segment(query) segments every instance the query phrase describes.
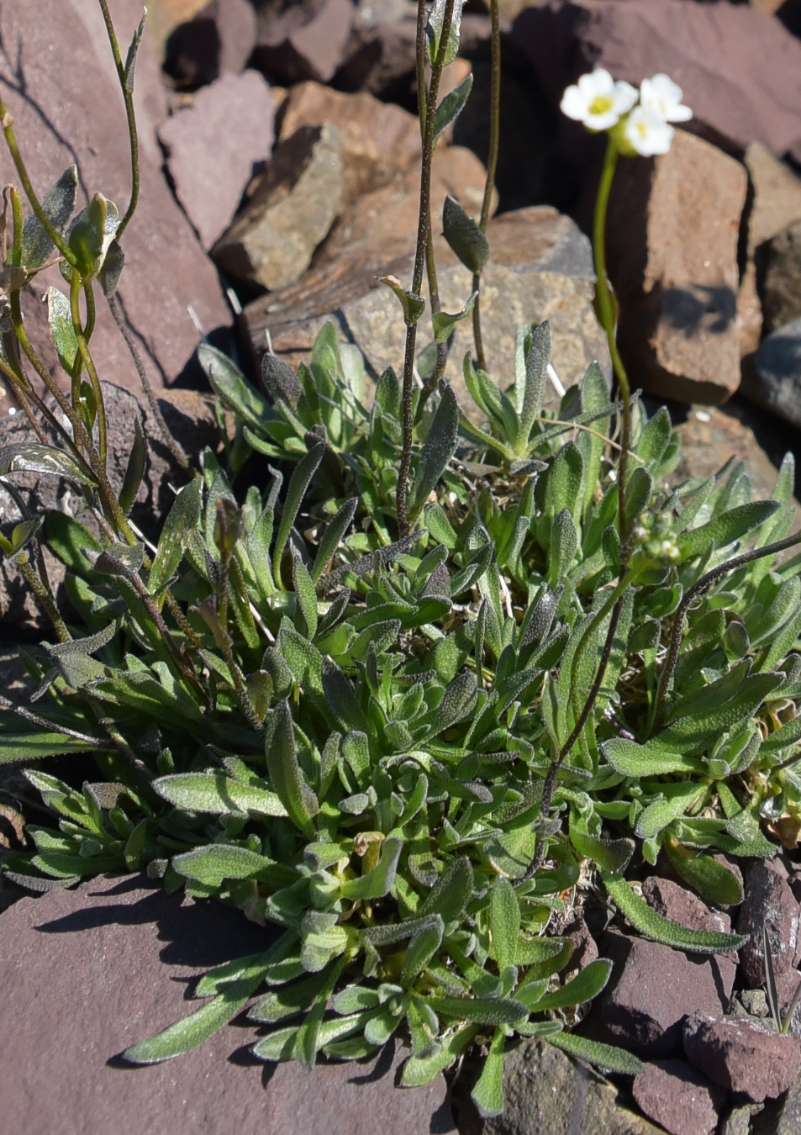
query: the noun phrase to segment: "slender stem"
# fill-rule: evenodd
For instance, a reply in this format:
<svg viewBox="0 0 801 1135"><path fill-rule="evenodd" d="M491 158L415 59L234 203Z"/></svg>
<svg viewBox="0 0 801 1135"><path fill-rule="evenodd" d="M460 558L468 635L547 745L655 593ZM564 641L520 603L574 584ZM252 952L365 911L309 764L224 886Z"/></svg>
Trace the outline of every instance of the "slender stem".
<svg viewBox="0 0 801 1135"><path fill-rule="evenodd" d="M64 622L59 613L52 593L39 577L30 562L27 552L19 554L15 561L27 583L31 588L38 603L53 625L60 642L70 641L71 637Z"/></svg>
<svg viewBox="0 0 801 1135"><path fill-rule="evenodd" d="M486 232L496 178L500 132L501 49L500 35L499 0L490 0L491 30L491 81L490 104L490 129L486 179L479 225L482 233ZM480 291L481 271L473 275L472 292L477 293L472 314L472 321L477 364L479 369L486 370L486 362L481 325L480 306Z"/></svg>
<svg viewBox="0 0 801 1135"><path fill-rule="evenodd" d="M137 208L140 181L139 170L138 135L133 100L133 82L129 80L121 55L118 41L109 10L107 0L99 0L124 101L128 128L131 159L132 184L129 204L116 232L115 239L119 240Z"/></svg>
<svg viewBox="0 0 801 1135"><path fill-rule="evenodd" d="M27 198L35 215L61 255L74 267L76 263L76 259L64 237L54 226L45 213L34 190L18 147L13 127L14 118L8 111L1 97L0 99L0 122L8 148Z"/></svg>
<svg viewBox="0 0 801 1135"><path fill-rule="evenodd" d="M93 298L90 309L88 297L91 293L91 283L82 280L77 272L73 270L70 287L70 299L73 328L79 349L72 375L72 393L74 410L78 413L82 400L80 377L82 366L86 369L94 395L96 419L98 430L98 446L100 459L105 467L107 456L107 437L104 401L97 372L89 349L86 329L94 323L94 309ZM87 321L86 328L82 324L79 301L82 288L87 299Z"/></svg>
<svg viewBox="0 0 801 1135"><path fill-rule="evenodd" d="M631 424L630 383L619 353L616 341L616 316L614 296L608 279L606 259L606 222L610 192L616 168L619 150L611 132L608 137L607 146L601 178L597 193L593 229L593 248L596 277L596 305L599 318L606 335L611 358L620 389L623 403L623 416L620 459L618 465L619 527L621 546L625 542L626 514L626 489L627 457L630 446Z"/></svg>
<svg viewBox="0 0 801 1135"><path fill-rule="evenodd" d="M446 0L438 52L432 67L428 99L430 113L426 113L422 149L421 175L417 238L411 292L419 296L422 285L430 220L431 177L435 113L441 77L444 68L454 8L454 0ZM404 359L402 411L403 441L397 488L397 514L400 537L408 536L409 526L406 505L406 494L410 468L413 440L413 425L412 402L417 320L408 320L406 324L406 338ZM421 23L425 18L424 0L418 0L418 75L421 67L420 56L425 46L424 24L421 33Z"/></svg>

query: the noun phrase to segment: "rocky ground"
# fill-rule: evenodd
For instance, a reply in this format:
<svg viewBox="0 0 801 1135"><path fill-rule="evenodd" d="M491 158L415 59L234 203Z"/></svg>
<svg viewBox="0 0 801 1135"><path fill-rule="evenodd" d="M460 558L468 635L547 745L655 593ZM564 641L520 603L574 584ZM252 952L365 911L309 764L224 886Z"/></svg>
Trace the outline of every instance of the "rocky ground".
<svg viewBox="0 0 801 1135"><path fill-rule="evenodd" d="M448 1093L442 1080L429 1091L399 1092L393 1086L394 1053L371 1066L261 1072L247 1062L245 1032L235 1025L180 1063L122 1072L114 1055L179 1015L188 978L234 949L255 949L254 930L224 912L164 895L143 880L109 880L16 903L2 915L4 1013L0 1041L6 1123L35 1135L71 1135L86 1131L297 1132L459 1132L463 1135L641 1135L663 1129L675 1135L786 1135L801 1128L801 1025L780 1037L766 1019L762 925L769 924L781 1001L789 1002L800 980L801 867L792 848L774 861L745 867L745 902L739 909L709 910L665 871L642 878L643 893L656 909L684 924L750 934L740 958L700 959L628 936L596 909L572 926L580 965L601 953L615 961L614 978L581 1027L592 1037L624 1044L651 1061L634 1085L609 1083L541 1042L522 1043L507 1060L505 1116L483 1124L468 1106L469 1064ZM550 319L554 362L565 386L578 379L594 357L610 372L604 339L592 314L593 275L588 231L603 144L557 113L562 89L596 63L631 82L663 70L679 83L695 114L664 157L621 162L609 217L609 267L623 306L619 345L635 382L654 402L667 400L685 438L685 475L707 476L732 456L747 462L758 494L768 495L783 451L800 449L801 395L801 1L703 2L699 0L501 0L504 57L501 154L482 304L488 361L495 374L510 373L516 321ZM376 274L410 277L418 192L419 133L414 73L415 5L409 0L153 0L137 73L142 179L140 208L126 238L120 300L168 422L187 455L214 441L214 408L194 355L202 334L234 354L253 373L267 345L293 365L306 358L317 330L329 319L364 352L372 376L401 359L403 329L394 298L374 284ZM43 192L72 161L80 167L81 191L127 201L129 173L122 107L96 0L28 0L0 6L0 80L35 187ZM482 0L469 0L459 58L446 75L452 87L473 72L474 96L439 148L432 171L434 216L449 192L472 214L480 208L488 140L489 16ZM112 475L121 479L137 408L152 444L150 462L133 518L156 525L183 474L160 439L117 329L101 315L93 350L110 399ZM10 646L38 637L38 617L12 570L0 564L0 682L22 681ZM0 779L0 854L23 837L24 781L8 770ZM462 307L470 279L436 235L444 309ZM31 336L50 357L40 297L51 281L45 272L33 286L27 316ZM34 477L25 486L44 507L70 508L67 486ZM139 0L109 0L122 41L128 41L141 15ZM6 393L0 446L26 434ZM459 360L469 340L460 324L448 376L460 393ZM19 520L13 499L0 489L0 524ZM5 150L0 155L2 182L15 179Z"/></svg>

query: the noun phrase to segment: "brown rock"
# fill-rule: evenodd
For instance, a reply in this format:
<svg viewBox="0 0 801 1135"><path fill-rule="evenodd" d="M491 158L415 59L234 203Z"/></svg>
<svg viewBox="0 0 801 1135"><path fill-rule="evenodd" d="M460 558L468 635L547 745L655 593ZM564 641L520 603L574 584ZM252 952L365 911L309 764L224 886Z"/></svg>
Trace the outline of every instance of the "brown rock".
<svg viewBox="0 0 801 1135"><path fill-rule="evenodd" d="M753 142L746 150L744 159L753 191L753 201L748 219L748 252L751 256L759 245L776 236L789 225L801 217L801 179L783 162L774 157L768 148L759 142Z"/></svg>
<svg viewBox="0 0 801 1135"><path fill-rule="evenodd" d="M637 1103L647 1116L661 1125L671 1135L710 1135L716 1128L720 1112L725 1102L726 1093L680 1059L653 1061L647 1065L646 1070L634 1079L633 1094Z"/></svg>
<svg viewBox="0 0 801 1135"><path fill-rule="evenodd" d="M344 204L349 204L362 194L383 187L419 160L421 149L419 120L397 105L382 102L367 93L345 94L313 82L297 84L290 90L281 112L279 141L283 142L302 127L333 123L343 139L345 170Z"/></svg>
<svg viewBox="0 0 801 1135"><path fill-rule="evenodd" d="M601 955L613 960L614 968L608 985L595 1001L581 1030L593 1039L622 1046L645 1058L667 1058L680 1055L682 1048L682 1030L685 1019L692 1012L721 1014L729 1001L719 958L689 955L654 942L625 936L617 931L609 931L601 941Z"/></svg>
<svg viewBox="0 0 801 1135"><path fill-rule="evenodd" d="M763 926L767 929L779 999L782 1005L788 1005L801 979L795 968L796 956L799 946L799 919L801 912L786 877L770 860L756 860L746 870L745 900L740 910L736 932L750 937L741 951L741 977L750 988L762 987L766 980L763 941Z"/></svg>
<svg viewBox="0 0 801 1135"><path fill-rule="evenodd" d="M581 1135L658 1135L659 1130L646 1119L620 1105L616 1089L596 1073L581 1064L576 1064L562 1052L540 1040L525 1040L505 1054L503 1073L505 1105L503 1115L477 1124L481 1135L570 1135L574 1132ZM460 1114L460 1130L464 1131L463 1120Z"/></svg>
<svg viewBox="0 0 801 1135"><path fill-rule="evenodd" d="M327 234L338 212L344 188L343 140L334 127L327 123L320 127L303 127L276 148L267 173L241 214L211 251L215 261L230 278L252 288L280 289L295 283L306 269L317 246Z"/></svg>
<svg viewBox="0 0 801 1135"><path fill-rule="evenodd" d="M725 402L740 382L740 356L736 315L738 281L737 249L740 219L748 183L742 166L705 141L677 129L670 153L651 161L621 162L609 212L609 273L621 301L619 343L625 364L649 393L673 399L711 403Z"/></svg>
<svg viewBox="0 0 801 1135"><path fill-rule="evenodd" d="M310 79L325 83L331 79L341 61L353 19L354 9L350 0L322 0L319 4L308 1L289 8L274 19L267 21L260 30L251 64L264 71L267 76L288 84Z"/></svg>
<svg viewBox="0 0 801 1135"><path fill-rule="evenodd" d="M610 365L605 338L591 310L594 287L589 243L571 220L545 205L505 214L490 221L487 234L493 252L483 274L482 325L489 370L508 386L514 373L515 323L550 319L553 362L565 386L579 381L593 359L598 359L608 374ZM358 244L347 246L335 260L323 259L294 287L254 302L246 310L251 341L258 355L265 351L265 331L271 332L274 351L295 367L308 358L314 338L325 322L333 319L348 341L357 343L376 377L390 364L400 372L403 354L404 328L397 301L388 289L376 287L375 276L393 274L406 281L411 278L413 252L408 238L391 246ZM440 258L439 283L444 310L457 311L471 292L471 277L447 249ZM472 331L467 320L458 325L446 373L468 414L472 405L461 378L461 361L465 352L472 349ZM421 349L433 339L428 313L424 315L418 337ZM552 390L548 389L547 404L559 403Z"/></svg>
<svg viewBox="0 0 801 1135"><path fill-rule="evenodd" d="M442 1078L427 1088L399 1092L392 1084L398 1061L388 1051L366 1067L347 1064L318 1066L311 1074L296 1064L256 1065L243 1048L255 1039L251 1029L228 1025L200 1047L174 1061L134 1069L120 1060L119 1053L199 1006L185 999L185 985L200 971L234 957L267 948L272 934L221 905L169 896L141 876L100 878L74 891L56 890L38 899L24 899L2 914L3 957L0 963L5 1019L15 1024L0 1031L0 1053L4 1067L3 1112L7 1130L24 1130L31 1135L83 1135L87 1132L159 1134L166 1130L213 1135L303 1135L316 1130L336 1135L407 1135L411 1132L453 1131Z"/></svg>
<svg viewBox="0 0 801 1135"><path fill-rule="evenodd" d="M691 929L727 933L731 932L731 918L722 911L710 909L700 897L674 881L656 876L650 876L643 882L642 889L643 896L660 915Z"/></svg>
<svg viewBox="0 0 801 1135"><path fill-rule="evenodd" d="M761 287L766 332L775 331L801 316L801 220L797 220L760 248Z"/></svg>
<svg viewBox="0 0 801 1135"><path fill-rule="evenodd" d="M568 972L582 969L599 957L598 947L583 918L579 917L564 929L563 934L569 938L573 945L573 952L570 957L568 965Z"/></svg>
<svg viewBox="0 0 801 1135"><path fill-rule="evenodd" d="M178 199L205 248L210 248L230 224L244 192L251 180L254 164L268 159L273 141L273 107L269 86L258 72L249 69L240 75L226 75L198 93L188 108L173 115L159 128L159 139L165 150L167 167Z"/></svg>
<svg viewBox="0 0 801 1135"><path fill-rule="evenodd" d="M801 138L801 43L773 16L744 5L688 3L684 0L625 0L577 0L567 3L528 8L516 19L511 37L528 56L553 102L557 104L566 86L595 65L608 69L614 76L638 85L644 77L666 71L683 89L686 103L694 110L696 123L712 138L739 152L756 140L765 144L775 155L782 155Z"/></svg>
<svg viewBox="0 0 801 1135"><path fill-rule="evenodd" d="M753 260L748 260L737 295L736 312L736 323L738 335L738 344L741 360L745 359L758 349L763 329L763 312L757 287L757 272Z"/></svg>
<svg viewBox="0 0 801 1135"><path fill-rule="evenodd" d="M79 208L85 206L91 193L101 191L125 211L130 191L130 161L123 106L99 6L74 0L36 0L36 4L5 4L0 11L0 35L10 54L0 56L0 77L21 150L36 192L45 193L66 167L77 160L80 175ZM156 385L173 382L192 359L200 338L186 310L191 304L209 333L231 321L217 276L164 180L155 129L165 112L164 96L152 47L145 37L136 68L140 145L141 192L139 208L122 241L127 261L118 292L126 318L143 351L152 382ZM99 375L136 389L140 382L121 337L103 300L98 298L98 323L91 344ZM39 275L23 302L32 338L50 366L56 360L45 328L45 314L38 300L48 285L65 286L57 268ZM115 0L110 5L120 41L127 45L142 15L139 0ZM5 146L0 154L0 173L3 183L18 180ZM20 96L20 89L36 93L35 101Z"/></svg>
<svg viewBox="0 0 801 1135"><path fill-rule="evenodd" d="M687 1020L684 1031L684 1049L688 1060L716 1084L731 1091L742 1092L756 1102L782 1094L790 1087L801 1065L801 1047L793 1037L777 1033L772 1026L760 1026L740 1018L706 1015L701 1010Z"/></svg>
<svg viewBox="0 0 801 1135"><path fill-rule="evenodd" d="M256 40L256 13L250 0L212 0L189 20L181 23L169 32L165 46L165 70L181 84L194 87L209 83L228 73L237 74L244 68L253 50Z"/></svg>
<svg viewBox="0 0 801 1135"><path fill-rule="evenodd" d="M148 19L147 23L148 33L159 54L163 58L166 41L170 33L179 25L190 20L207 5L208 0L152 0L148 5Z"/></svg>

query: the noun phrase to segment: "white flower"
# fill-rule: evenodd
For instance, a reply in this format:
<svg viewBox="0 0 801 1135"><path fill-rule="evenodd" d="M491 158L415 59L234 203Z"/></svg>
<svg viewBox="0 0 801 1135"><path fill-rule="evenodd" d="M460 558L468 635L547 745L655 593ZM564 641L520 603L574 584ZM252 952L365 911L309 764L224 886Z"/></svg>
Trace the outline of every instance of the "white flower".
<svg viewBox="0 0 801 1135"><path fill-rule="evenodd" d="M642 106L654 110L667 122L680 122L690 120L693 116L693 112L688 106L682 105L683 90L665 74L660 73L649 79L644 79L640 88L640 102Z"/></svg>
<svg viewBox="0 0 801 1135"><path fill-rule="evenodd" d="M582 122L588 130L595 132L605 131L615 126L621 117L629 111L637 101L638 91L625 81L614 81L607 70L598 69L580 77L577 84L570 86L565 90L560 106L564 114L571 119Z"/></svg>
<svg viewBox="0 0 801 1135"><path fill-rule="evenodd" d="M622 126L622 138L633 153L646 157L668 153L674 133L673 129L658 112L651 108L640 105L633 110Z"/></svg>

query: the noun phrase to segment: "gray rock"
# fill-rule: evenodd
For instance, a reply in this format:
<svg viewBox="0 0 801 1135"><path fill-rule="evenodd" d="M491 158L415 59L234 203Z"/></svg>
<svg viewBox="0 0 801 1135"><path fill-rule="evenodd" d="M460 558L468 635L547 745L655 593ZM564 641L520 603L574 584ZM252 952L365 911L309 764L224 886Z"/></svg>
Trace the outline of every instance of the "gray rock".
<svg viewBox="0 0 801 1135"><path fill-rule="evenodd" d="M687 1019L684 1029L684 1049L688 1060L712 1081L725 1089L743 1093L756 1102L779 1096L790 1087L801 1066L801 1048L796 1038L776 1032L772 1025L762 1025L739 1018L706 1015L700 1011Z"/></svg>
<svg viewBox="0 0 801 1135"><path fill-rule="evenodd" d="M257 23L255 9L249 0L213 0L192 18L176 26L167 38L165 48L165 70L182 84L194 87L210 83L226 73L237 74L244 68L256 42Z"/></svg>
<svg viewBox="0 0 801 1135"><path fill-rule="evenodd" d="M760 251L761 289L765 329L769 333L801 317L801 220L797 220L766 243Z"/></svg>
<svg viewBox="0 0 801 1135"><path fill-rule="evenodd" d="M801 315L766 337L751 360L752 365L744 371L742 391L749 399L773 412L796 427L801 426Z"/></svg>
<svg viewBox="0 0 801 1135"><path fill-rule="evenodd" d="M508 1052L504 1061L504 1081L505 1111L500 1117L485 1121L480 1130L483 1135L597 1135L657 1135L659 1130L647 1120L618 1105L616 1088L583 1065L574 1063L568 1056L542 1041L527 1040Z"/></svg>
<svg viewBox="0 0 801 1135"><path fill-rule="evenodd" d="M228 74L197 93L189 107L175 114L160 127L158 135L166 155L166 164L178 199L205 249L210 248L230 224L242 197L253 175L254 164L268 160L273 142L273 105L268 84L257 71L248 70L239 75Z"/></svg>
<svg viewBox="0 0 801 1135"><path fill-rule="evenodd" d="M608 376L611 370L605 338L591 308L594 286L589 243L570 220L546 205L506 214L490 221L487 232L493 254L485 269L482 287L482 325L490 373L508 386L514 375L515 324L548 318L551 324L552 360L565 387L579 381L592 361L598 359ZM296 287L254 302L245 310L252 342L259 355L265 350L265 331L269 329L275 351L295 367L307 357L317 332L328 319L336 322L345 340L357 343L376 377L389 365L402 370L404 327L396 298L387 289L377 287L375 277L393 274L402 280L411 279L412 255L407 237L384 249L355 245L332 262L317 264ZM445 311L459 310L471 292L471 276L448 251L438 258L441 296ZM458 325L446 372L467 414L472 406L461 377L462 355L473 347L469 320ZM434 338L427 312L417 334L421 349ZM553 389L549 389L546 405L559 404Z"/></svg>
<svg viewBox="0 0 801 1135"><path fill-rule="evenodd" d="M801 979L795 967L798 962L800 910L786 877L773 861L756 860L748 868L746 874L746 896L738 917L737 932L750 937L741 951L740 974L745 983L752 988L762 988L766 980L763 941L763 927L767 928L778 995L782 1005L788 1005Z"/></svg>
<svg viewBox="0 0 801 1135"><path fill-rule="evenodd" d="M755 1116L752 1122L751 1135L796 1135L801 1128L801 1074L798 1074L783 1099L769 1102L759 1115ZM741 1135L737 1132L731 1135ZM747 1131L742 1135L748 1135Z"/></svg>
<svg viewBox="0 0 801 1135"><path fill-rule="evenodd" d="M751 1127L752 1117L763 1109L761 1105L734 1106L728 1113L721 1124L720 1135L755 1135L756 1127Z"/></svg>
<svg viewBox="0 0 801 1135"><path fill-rule="evenodd" d="M0 966L5 1020L15 1024L0 1031L0 1057L3 1067L3 1121L7 1130L24 1130L30 1135L84 1135L88 1132L193 1135L303 1135L315 1130L331 1135L401 1135L454 1132L442 1078L426 1088L400 1092L392 1084L398 1061L389 1050L368 1065L328 1064L310 1072L296 1064L264 1065L251 1059L246 1048L254 1038L252 1029L230 1024L204 1044L174 1062L131 1068L118 1055L128 1046L147 1037L199 1005L186 999L186 984L203 969L268 947L272 934L221 905L169 896L142 876L98 878L74 891L55 890L38 899L22 899L0 916L0 931L4 945Z"/></svg>
<svg viewBox="0 0 801 1135"><path fill-rule="evenodd" d="M664 945L610 931L600 941L601 955L611 959L614 966L610 982L594 1003L580 1030L592 1039L625 1047L646 1059L679 1056L682 1050L682 1029L687 1016L694 1011L715 1015L725 1011L730 997L733 967L724 968L721 959L688 955Z"/></svg>
<svg viewBox="0 0 801 1135"><path fill-rule="evenodd" d="M317 246L327 234L339 210L344 188L343 140L334 127L327 123L320 127L303 127L276 148L265 177L256 190L244 210L211 251L214 261L231 279L247 287L277 290L295 283L305 271Z"/></svg>
<svg viewBox="0 0 801 1135"><path fill-rule="evenodd" d="M637 1103L647 1116L660 1124L671 1135L710 1135L716 1129L719 1116L726 1099L726 1092L710 1082L682 1059L653 1061L634 1081L633 1094Z"/></svg>
<svg viewBox="0 0 801 1135"><path fill-rule="evenodd" d="M33 185L42 195L73 161L80 167L79 207L83 207L94 192L101 191L124 211L130 194L130 160L123 105L99 5L81 0L41 0L36 4L4 4L0 10L0 80ZM230 324L230 316L217 276L167 185L161 169L162 157L155 131L166 114L165 95L151 43L145 35L137 63L136 80L140 149L141 188L139 209L122 240L127 262L117 293L129 325L139 343L154 386L171 383L190 364L200 337L186 309L191 304L208 332ZM100 377L133 388L140 386L136 371L103 299L97 299L98 322L91 346ZM39 300L48 285L65 286L57 267L39 275L22 298L30 335L49 366L57 366L46 326L46 313ZM121 43L127 46L143 12L140 0L115 0L110 7ZM0 150L1 183L18 181L5 145ZM22 96L21 91L35 92L35 99Z"/></svg>
<svg viewBox="0 0 801 1135"><path fill-rule="evenodd" d="M325 83L332 78L343 57L354 16L354 7L350 0L322 0L318 3L308 2L290 7L275 18L266 22L260 30L251 62L269 77L288 84L311 79Z"/></svg>

